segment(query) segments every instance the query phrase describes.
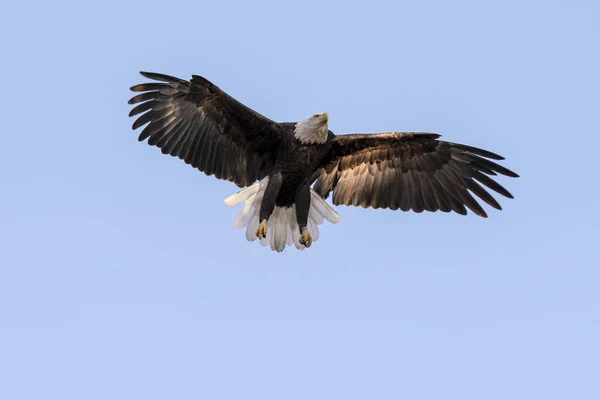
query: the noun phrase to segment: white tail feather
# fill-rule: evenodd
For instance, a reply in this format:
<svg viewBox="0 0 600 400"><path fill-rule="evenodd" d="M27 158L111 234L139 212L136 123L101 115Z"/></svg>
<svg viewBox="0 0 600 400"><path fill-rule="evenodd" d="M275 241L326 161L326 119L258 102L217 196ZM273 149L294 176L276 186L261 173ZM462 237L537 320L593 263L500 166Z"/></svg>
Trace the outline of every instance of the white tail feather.
<svg viewBox="0 0 600 400"><path fill-rule="evenodd" d="M261 199L269 180L268 176L262 180L226 198L224 201L227 206L232 207L236 206L247 200L252 196L261 191Z"/></svg>
<svg viewBox="0 0 600 400"><path fill-rule="evenodd" d="M320 195L315 191L311 187L310 191L311 195L311 210L314 208L318 214L325 218L330 222L335 224L340 221L340 216Z"/></svg>
<svg viewBox="0 0 600 400"><path fill-rule="evenodd" d="M268 220L268 226L266 238L259 240L262 246L270 245L272 250L280 252L287 246L295 245L297 249L302 250L306 247L299 242L300 236L299 227L296 220L296 208L294 204L290 207L276 207ZM259 217L260 207L269 178L267 177L262 180L226 198L225 203L228 207L233 207L245 202L245 206L235 218L234 225L239 228L246 228L246 240L251 241L257 240L256 231L260 225ZM311 199L307 228L311 235L313 242L319 238L319 231L318 226L322 224L325 219L332 223L337 223L340 219L340 215L312 189L310 189Z"/></svg>

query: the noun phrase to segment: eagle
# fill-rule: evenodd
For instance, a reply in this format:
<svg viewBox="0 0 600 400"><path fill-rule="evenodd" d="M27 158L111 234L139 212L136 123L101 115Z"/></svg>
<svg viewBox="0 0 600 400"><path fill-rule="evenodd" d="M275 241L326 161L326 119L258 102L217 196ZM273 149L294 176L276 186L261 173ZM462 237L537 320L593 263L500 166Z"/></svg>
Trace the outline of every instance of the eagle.
<svg viewBox="0 0 600 400"><path fill-rule="evenodd" d="M245 106L205 78L194 74L189 81L158 73L140 72L142 76L154 81L133 86L130 90L137 93L128 103L135 106L128 115L137 117L132 125L133 130L143 127L138 139L161 149L162 153L177 157L209 176L234 182L241 190L225 199L225 205L232 207L245 204L233 223L239 228L246 228L247 241L259 240L260 244L279 252L292 245L301 250L309 248L319 235L318 227L326 220L332 223L340 222L340 215L325 201L332 192L332 205L358 206L417 212L430 211L454 212L466 216L467 208L478 216L488 216L473 194L495 209L501 210L501 206L483 186L507 198L513 198L512 194L490 177L499 174L510 177L519 177L516 173L490 160L504 160L498 154L471 146L439 140L440 134L421 132L393 132L370 134L335 134L328 129L328 113L318 113L298 122L276 122Z"/></svg>

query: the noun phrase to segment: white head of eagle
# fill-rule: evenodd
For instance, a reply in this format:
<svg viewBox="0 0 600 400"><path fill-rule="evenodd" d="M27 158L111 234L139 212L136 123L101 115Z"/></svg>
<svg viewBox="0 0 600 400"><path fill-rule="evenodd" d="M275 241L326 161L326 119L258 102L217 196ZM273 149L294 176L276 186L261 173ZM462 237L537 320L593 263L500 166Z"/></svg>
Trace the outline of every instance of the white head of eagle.
<svg viewBox="0 0 600 400"><path fill-rule="evenodd" d="M316 143L321 144L327 142L328 132L328 119L329 117L327 113L319 113L298 122L295 126L294 137L304 144L312 144Z"/></svg>

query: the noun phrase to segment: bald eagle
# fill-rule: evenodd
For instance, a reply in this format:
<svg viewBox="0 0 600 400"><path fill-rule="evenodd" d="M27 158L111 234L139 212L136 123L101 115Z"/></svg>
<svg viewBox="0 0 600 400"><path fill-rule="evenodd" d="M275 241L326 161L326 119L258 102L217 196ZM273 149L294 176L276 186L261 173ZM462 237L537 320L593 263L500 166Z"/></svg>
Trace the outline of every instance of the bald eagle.
<svg viewBox="0 0 600 400"><path fill-rule="evenodd" d="M250 242L259 239L261 244L279 252L292 245L302 250L318 239L318 226L326 220L336 224L340 219L339 214L325 201L331 192L333 205L347 205L417 212L428 211L454 212L465 215L468 209L482 217L488 217L471 192L499 211L501 206L480 184L508 198L514 197L490 177L499 174L518 178L516 173L490 160L504 160L500 155L479 148L439 140L439 134L418 132L400 132L336 135L328 129L328 113L318 113L298 122L275 122L240 103L203 77L195 75L188 81L157 73L140 72L143 76L157 82L134 85L130 90L140 93L129 100L129 104L137 104L130 112L130 116L140 115L133 124L133 130L145 126L138 139L161 149L162 153L178 157L207 175L233 182L242 190L224 200L227 206L245 205L235 220L235 226L246 229L246 237Z"/></svg>

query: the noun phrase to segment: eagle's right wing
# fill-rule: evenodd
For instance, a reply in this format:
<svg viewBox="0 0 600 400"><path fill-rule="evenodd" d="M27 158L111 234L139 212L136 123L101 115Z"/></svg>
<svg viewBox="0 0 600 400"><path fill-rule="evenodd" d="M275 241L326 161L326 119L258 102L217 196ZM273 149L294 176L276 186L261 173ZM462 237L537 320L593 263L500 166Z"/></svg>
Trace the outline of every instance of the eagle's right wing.
<svg viewBox="0 0 600 400"><path fill-rule="evenodd" d="M504 196L513 198L507 190L488 176L499 174L517 178L517 174L489 160L503 160L501 156L479 148L438 140L440 135L430 133L392 132L393 133L336 135L330 152L315 175L317 180L314 187L317 193L325 198L333 191L333 204L381 208L400 209L404 211L412 210L416 212L439 210L445 212L454 211L460 214L466 214L466 206L478 215L486 218L486 213L469 192L470 191L496 209L502 209L497 202L478 182Z"/></svg>
<svg viewBox="0 0 600 400"><path fill-rule="evenodd" d="M208 175L214 175L218 178L231 181L240 187L245 187L266 175L273 164L275 151L281 140L280 131L276 123L245 106L202 77L193 75L191 82L162 74L141 72L144 77L162 82L141 84L131 87L132 91L141 93L129 100L129 104L141 103L132 109L129 115L133 116L144 113L134 121L133 130L147 124L139 136L140 142L148 138L148 144L161 148L163 153L178 157Z"/></svg>

